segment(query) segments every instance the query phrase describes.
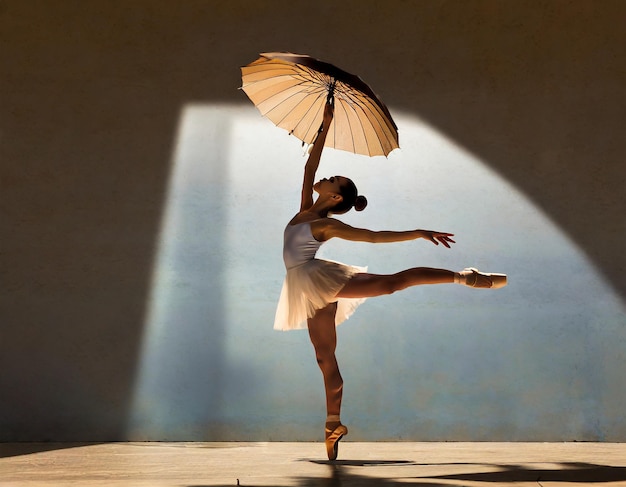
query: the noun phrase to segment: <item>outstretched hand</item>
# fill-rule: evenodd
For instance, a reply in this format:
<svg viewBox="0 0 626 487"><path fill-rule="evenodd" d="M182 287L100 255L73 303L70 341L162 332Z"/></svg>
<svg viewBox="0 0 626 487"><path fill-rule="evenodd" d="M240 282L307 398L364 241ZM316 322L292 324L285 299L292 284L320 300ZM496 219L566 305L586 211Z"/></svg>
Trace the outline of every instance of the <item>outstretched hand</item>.
<svg viewBox="0 0 626 487"><path fill-rule="evenodd" d="M433 244L437 245L442 244L449 249L451 243L457 243L451 238L454 234L443 232L438 232L427 230L423 230L423 238L430 240Z"/></svg>

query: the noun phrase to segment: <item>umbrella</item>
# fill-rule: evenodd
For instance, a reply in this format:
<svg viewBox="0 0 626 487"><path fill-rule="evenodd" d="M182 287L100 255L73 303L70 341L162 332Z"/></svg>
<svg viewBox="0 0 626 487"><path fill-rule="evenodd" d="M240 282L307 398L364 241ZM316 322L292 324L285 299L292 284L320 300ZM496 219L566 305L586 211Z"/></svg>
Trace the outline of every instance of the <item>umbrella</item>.
<svg viewBox="0 0 626 487"><path fill-rule="evenodd" d="M324 146L370 156L379 155L386 156L394 149L399 147L397 128L387 108L367 84L358 77L327 63L308 56L289 53L262 53L259 59L242 68L242 89L257 107L261 113L277 125L307 144L313 143L322 125L324 106L327 100L334 102L334 115Z"/></svg>

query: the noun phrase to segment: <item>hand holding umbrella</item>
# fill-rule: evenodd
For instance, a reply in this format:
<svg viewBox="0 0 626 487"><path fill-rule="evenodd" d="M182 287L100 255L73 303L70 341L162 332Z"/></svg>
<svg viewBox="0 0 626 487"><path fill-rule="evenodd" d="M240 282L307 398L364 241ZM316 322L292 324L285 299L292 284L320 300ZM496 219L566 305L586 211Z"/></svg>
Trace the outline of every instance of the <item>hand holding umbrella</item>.
<svg viewBox="0 0 626 487"><path fill-rule="evenodd" d="M333 99L330 93L324 107L323 119L322 123L314 140L313 143L317 140L319 136L324 130L328 132L334 116L334 110Z"/></svg>

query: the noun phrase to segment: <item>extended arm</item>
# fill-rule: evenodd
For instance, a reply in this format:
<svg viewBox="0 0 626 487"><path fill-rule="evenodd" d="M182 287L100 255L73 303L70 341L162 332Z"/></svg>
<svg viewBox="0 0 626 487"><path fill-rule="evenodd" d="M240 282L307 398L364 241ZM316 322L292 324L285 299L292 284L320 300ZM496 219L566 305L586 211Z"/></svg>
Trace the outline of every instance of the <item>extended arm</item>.
<svg viewBox="0 0 626 487"><path fill-rule="evenodd" d="M321 131L315 140L311 151L305 166L304 177L302 189L300 211L304 211L310 208L313 203L313 188L316 172L318 168L322 152L330 125L332 121L334 110L333 105L327 101L324 110L323 122Z"/></svg>
<svg viewBox="0 0 626 487"><path fill-rule="evenodd" d="M326 240L335 237L347 240L375 243L387 243L411 240L422 238L426 239L438 246L440 242L446 247L450 248L450 243L456 243L452 238L453 234L444 232L439 232L427 230L391 231L375 231L367 229L356 228L334 219L327 219L318 223L316 222L311 225L315 237L321 240Z"/></svg>

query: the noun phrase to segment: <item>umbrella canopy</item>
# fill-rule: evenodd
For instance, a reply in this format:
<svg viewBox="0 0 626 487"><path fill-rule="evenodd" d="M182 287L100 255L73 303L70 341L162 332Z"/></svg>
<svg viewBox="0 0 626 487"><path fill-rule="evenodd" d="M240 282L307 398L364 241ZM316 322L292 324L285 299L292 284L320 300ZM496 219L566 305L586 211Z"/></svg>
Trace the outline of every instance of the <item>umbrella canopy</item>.
<svg viewBox="0 0 626 487"><path fill-rule="evenodd" d="M308 56L289 53L262 53L259 59L242 68L242 89L262 113L273 122L307 144L313 143L322 125L324 106L329 98L334 104L334 116L325 142L325 146L369 156L382 155L386 156L394 149L399 147L397 128L387 108L366 83L359 78L332 65Z"/></svg>

